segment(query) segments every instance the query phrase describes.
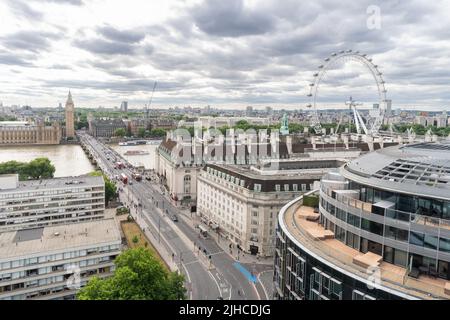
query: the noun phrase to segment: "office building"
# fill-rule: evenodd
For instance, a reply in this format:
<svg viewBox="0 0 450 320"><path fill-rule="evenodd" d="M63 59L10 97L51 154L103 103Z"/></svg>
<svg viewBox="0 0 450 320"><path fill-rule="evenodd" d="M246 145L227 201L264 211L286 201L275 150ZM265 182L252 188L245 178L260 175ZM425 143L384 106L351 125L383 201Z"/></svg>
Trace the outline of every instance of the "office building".
<svg viewBox="0 0 450 320"><path fill-rule="evenodd" d="M114 260L121 250L121 236L117 225L114 219L103 219L103 220L55 226L47 226L38 228L6 232L0 232L0 300L25 300L36 299L40 300L61 299L73 299L78 289L86 284L89 279L94 276L101 278L111 276L115 269Z"/></svg>
<svg viewBox="0 0 450 320"><path fill-rule="evenodd" d="M127 101L123 101L121 102L120 111L123 112L128 112L128 103Z"/></svg>
<svg viewBox="0 0 450 320"><path fill-rule="evenodd" d="M104 218L105 198L104 182L103 177L94 177L88 176L59 178L40 180L19 181L17 173L9 175L0 175L0 232L29 228L33 228L66 223L95 220Z"/></svg>
<svg viewBox="0 0 450 320"><path fill-rule="evenodd" d="M127 128L126 124L120 119L92 119L89 122L89 133L94 137L108 138L113 137L117 129L121 128L126 130Z"/></svg>
<svg viewBox="0 0 450 320"><path fill-rule="evenodd" d="M315 191L320 197L318 213L303 203L303 197L295 199L282 208L278 217L275 257L275 297L279 299L309 299L313 300L344 299L364 300L387 299L450 299L450 143L420 143L383 149L365 155L327 174L322 178L319 190Z"/></svg>
<svg viewBox="0 0 450 320"><path fill-rule="evenodd" d="M304 160L272 162L256 166L218 165L206 165L201 171L197 178L197 212L201 219L216 232L227 238L237 246L241 247L244 252L264 256L271 256L273 253L276 218L278 212L284 204L301 194L314 189L314 182L318 182L323 175L331 168L336 168L345 162L337 160Z"/></svg>

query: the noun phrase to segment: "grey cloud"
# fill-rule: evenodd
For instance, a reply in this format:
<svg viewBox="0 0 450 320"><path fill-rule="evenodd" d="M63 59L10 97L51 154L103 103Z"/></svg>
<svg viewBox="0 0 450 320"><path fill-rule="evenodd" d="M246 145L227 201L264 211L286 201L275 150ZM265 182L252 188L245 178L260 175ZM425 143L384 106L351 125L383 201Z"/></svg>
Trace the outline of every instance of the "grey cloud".
<svg viewBox="0 0 450 320"><path fill-rule="evenodd" d="M103 37L112 41L126 43L135 43L139 42L145 38L145 33L140 30L120 30L115 28L111 26L103 26L96 29Z"/></svg>
<svg viewBox="0 0 450 320"><path fill-rule="evenodd" d="M8 53L4 52L0 52L0 64L14 66L28 67L32 67L34 65L33 64L23 57L21 57L16 54Z"/></svg>
<svg viewBox="0 0 450 320"><path fill-rule="evenodd" d="M79 48L90 52L95 54L118 55L130 55L134 53L135 47L127 43L114 42L106 40L100 39L82 39L73 41L74 45Z"/></svg>
<svg viewBox="0 0 450 320"><path fill-rule="evenodd" d="M32 31L20 31L18 32L1 37L0 38L4 47L11 49L34 52L38 52L46 50L50 48L53 41L61 39L61 35L53 33L48 32Z"/></svg>
<svg viewBox="0 0 450 320"><path fill-rule="evenodd" d="M127 93L131 93L136 91L147 92L151 92L155 80L151 79L138 79L114 81L78 80L69 80L59 79L61 80L47 81L43 84L47 87L69 88L84 89L87 87L99 90L106 90L114 92ZM187 87L187 83L183 82L169 81L158 81L158 91L173 91L180 90Z"/></svg>
<svg viewBox="0 0 450 320"><path fill-rule="evenodd" d="M19 0L7 0L7 3L11 9L14 14L21 18L25 18L33 21L36 20L40 20L44 17L43 16L42 12L39 11L34 9L28 5L25 1Z"/></svg>
<svg viewBox="0 0 450 320"><path fill-rule="evenodd" d="M236 37L250 35L264 34L273 28L274 22L272 18L266 13L245 7L243 0L230 0L226 1L216 0L211 1L206 1L192 9L192 15L194 18L194 23L203 31L211 35L227 37Z"/></svg>

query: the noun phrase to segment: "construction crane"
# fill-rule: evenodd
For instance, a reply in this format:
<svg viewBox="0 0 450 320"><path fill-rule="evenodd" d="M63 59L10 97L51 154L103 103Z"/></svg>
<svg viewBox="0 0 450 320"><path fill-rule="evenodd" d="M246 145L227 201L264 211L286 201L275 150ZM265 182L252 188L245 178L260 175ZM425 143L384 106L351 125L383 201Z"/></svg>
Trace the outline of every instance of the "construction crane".
<svg viewBox="0 0 450 320"><path fill-rule="evenodd" d="M152 101L153 97L157 84L157 82L155 81L152 92L149 102L148 106L147 104L146 107L146 118L148 119L150 108Z"/></svg>

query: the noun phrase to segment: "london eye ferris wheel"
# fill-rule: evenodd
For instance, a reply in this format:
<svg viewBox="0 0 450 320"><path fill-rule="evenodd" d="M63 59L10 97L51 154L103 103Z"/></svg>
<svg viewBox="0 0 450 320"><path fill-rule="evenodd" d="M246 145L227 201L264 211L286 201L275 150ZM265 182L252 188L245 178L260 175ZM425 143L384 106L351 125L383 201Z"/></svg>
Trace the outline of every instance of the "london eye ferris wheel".
<svg viewBox="0 0 450 320"><path fill-rule="evenodd" d="M387 105L385 83L383 76L379 69L366 54L363 54L358 51L347 50L333 53L324 60L324 64L320 65L314 75L314 79L309 85L309 92L307 96L311 99L307 107L312 111L311 120L311 126L317 135L322 133L322 127L319 116L318 105L319 89L328 72L341 63L351 62L355 62L364 67L372 76L377 89L377 96L379 108L365 123L356 108L357 104L350 97L350 102L346 103L353 110L354 120L357 127L358 133L364 131L365 134L373 135L377 135L383 121Z"/></svg>

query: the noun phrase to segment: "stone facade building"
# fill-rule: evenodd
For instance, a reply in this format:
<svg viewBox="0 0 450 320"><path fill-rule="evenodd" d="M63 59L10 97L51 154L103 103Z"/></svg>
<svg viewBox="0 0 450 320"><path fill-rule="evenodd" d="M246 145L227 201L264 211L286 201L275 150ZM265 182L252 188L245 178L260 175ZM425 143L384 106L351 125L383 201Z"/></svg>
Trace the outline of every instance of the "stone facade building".
<svg viewBox="0 0 450 320"><path fill-rule="evenodd" d="M127 127L124 122L120 119L98 119L94 120L89 121L89 132L92 136L97 137L109 138L113 136L115 131L120 128L127 129Z"/></svg>
<svg viewBox="0 0 450 320"><path fill-rule="evenodd" d="M60 142L62 133L61 126L56 122L50 126L46 126L41 121L37 124L31 124L24 122L0 122L0 145L46 145L59 144Z"/></svg>
<svg viewBox="0 0 450 320"><path fill-rule="evenodd" d="M69 90L68 100L67 98L65 113L66 126L65 130L65 134L66 138L75 138L74 116L74 104L72 98L71 92Z"/></svg>

